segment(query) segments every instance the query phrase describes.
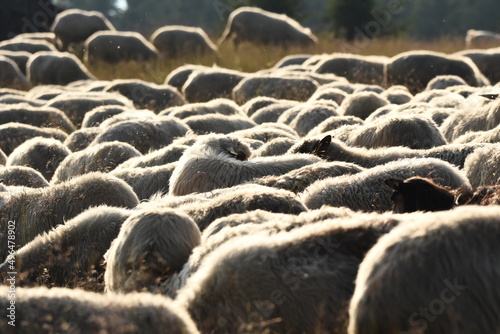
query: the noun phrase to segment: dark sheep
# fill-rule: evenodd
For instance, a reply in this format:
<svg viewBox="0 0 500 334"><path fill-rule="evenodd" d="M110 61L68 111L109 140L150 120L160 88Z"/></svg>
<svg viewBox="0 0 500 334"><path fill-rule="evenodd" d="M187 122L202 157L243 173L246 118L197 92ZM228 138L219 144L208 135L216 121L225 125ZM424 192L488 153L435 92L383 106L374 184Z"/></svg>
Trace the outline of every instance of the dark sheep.
<svg viewBox="0 0 500 334"><path fill-rule="evenodd" d="M73 132L66 139L63 143L73 152L77 152L83 150L88 147L93 140L102 132L102 129L97 127L91 127L89 128L83 128Z"/></svg>
<svg viewBox="0 0 500 334"><path fill-rule="evenodd" d="M15 51L24 51L29 53L34 54L38 52L49 51L55 52L58 50L52 44L42 40L37 40L39 41L24 39L26 40L13 39L0 42L0 50Z"/></svg>
<svg viewBox="0 0 500 334"><path fill-rule="evenodd" d="M58 109L50 107L35 107L23 103L10 106L6 106L0 107L0 123L3 124L13 122L21 123L43 128L59 128L65 132L70 133L76 130L75 127L66 115Z"/></svg>
<svg viewBox="0 0 500 334"><path fill-rule="evenodd" d="M217 98L231 98L234 87L243 79L247 76L246 74L238 71L220 68L209 68L211 69L193 71L185 82L182 88L182 91L187 100L192 103L195 102L207 102Z"/></svg>
<svg viewBox="0 0 500 334"><path fill-rule="evenodd" d="M110 82L108 86L103 89L104 92L117 92L131 100L137 109L148 109L157 112L172 106L179 106L185 104L186 102L184 98L174 87L167 85L158 85L134 79L123 79Z"/></svg>
<svg viewBox="0 0 500 334"><path fill-rule="evenodd" d="M67 134L61 130L49 128L41 128L30 125L14 122L13 122L0 125L0 148L5 154L10 155L14 149L29 139L36 137L53 138L62 142L67 138Z"/></svg>
<svg viewBox="0 0 500 334"><path fill-rule="evenodd" d="M346 116L355 116L360 118L364 120L372 113L379 108L383 107L391 103L386 99L378 94L371 92L361 92L359 93L355 93L350 95L344 99L340 107L339 112Z"/></svg>
<svg viewBox="0 0 500 334"><path fill-rule="evenodd" d="M26 65L28 61L28 60L32 54L28 52L24 51L13 51L1 50L0 52L0 56L3 56L15 62L21 72L25 75L26 75Z"/></svg>
<svg viewBox="0 0 500 334"><path fill-rule="evenodd" d="M116 295L106 295L73 289L57 288L50 289L44 288L18 288L15 293L16 303L16 315L15 327L8 324L9 318L4 317L0 322L0 330L6 334L13 334L18 332L35 333L105 333L127 334L143 332L152 334L169 333L195 334L199 333L186 311L179 307L169 298L162 296L157 296L147 293L135 293L124 296ZM7 310L11 304L8 287L1 287L0 292L0 307Z"/></svg>
<svg viewBox="0 0 500 334"><path fill-rule="evenodd" d="M0 85L3 87L7 87L11 88L24 90L28 90L31 86L25 75L21 71L15 62L9 58L4 56L0 55Z"/></svg>
<svg viewBox="0 0 500 334"><path fill-rule="evenodd" d="M151 35L150 40L153 45L158 49L161 54L167 57L176 57L190 55L213 54L215 55L218 51L216 46L212 42L204 30L198 27L192 27L176 25L170 25L159 28Z"/></svg>
<svg viewBox="0 0 500 334"><path fill-rule="evenodd" d="M257 124L245 116L240 115L228 116L217 114L205 114L207 115L191 116L183 120L186 125L193 131L198 134L204 134L213 133L226 134L240 130L249 129L255 127Z"/></svg>
<svg viewBox="0 0 500 334"><path fill-rule="evenodd" d="M96 145L104 142L119 141L131 144L133 146L143 154L145 154L152 150L158 149L168 145L172 142L174 138L183 136L187 133L189 129L186 125L176 118L166 116L162 116L155 119L140 121L142 122L132 121L122 121L104 129L94 140L90 145Z"/></svg>
<svg viewBox="0 0 500 334"><path fill-rule="evenodd" d="M208 102L191 103L178 107L169 108L158 114L161 115L166 115L179 118L184 119L191 116L197 116L209 114L219 114L228 116L233 115L240 115L244 116L238 105L233 101L228 99L222 98L217 98L219 99L214 99Z"/></svg>
<svg viewBox="0 0 500 334"><path fill-rule="evenodd" d="M113 240L118 236L121 226L131 213L128 209L114 207L101 206L90 208L68 221L45 233L39 235L14 253L13 258L18 275L16 283L19 286L28 286L39 285L77 288L95 291L104 291L104 255L109 248ZM4 275L11 270L7 269L10 261L6 260L0 267Z"/></svg>
<svg viewBox="0 0 500 334"><path fill-rule="evenodd" d="M67 182L40 189L25 188L22 192L0 192L1 231L0 236L0 258L4 260L8 253L7 240L7 221L16 221L15 238L17 247L22 247L41 233L46 232L72 218L92 206L105 205L129 208L135 207L140 202L130 186L118 178L103 173L90 173L71 180Z"/></svg>
<svg viewBox="0 0 500 334"><path fill-rule="evenodd" d="M56 170L60 164L71 152L63 143L54 139L36 137L26 141L15 149L9 156L7 160L6 166L23 166L30 167L40 172L46 180L50 181Z"/></svg>
<svg viewBox="0 0 500 334"><path fill-rule="evenodd" d="M145 155L131 158L120 165L119 164L119 168L143 168L159 166L165 165L174 162L178 161L188 147L187 145L170 144L162 148L149 153Z"/></svg>
<svg viewBox="0 0 500 334"><path fill-rule="evenodd" d="M81 128L94 127L98 126L104 121L109 118L114 117L112 116L131 110L123 106L117 106L112 105L108 106L101 106L87 112L84 117L82 121Z"/></svg>
<svg viewBox="0 0 500 334"><path fill-rule="evenodd" d="M365 123L361 118L353 116L334 116L326 119L322 122L318 124L312 129L309 132L307 136L308 137L320 136L322 134L326 132L332 131L342 126L347 125L361 125Z"/></svg>
<svg viewBox="0 0 500 334"><path fill-rule="evenodd" d="M201 65L187 64L188 65L183 65L177 68L168 74L164 82L164 84L170 85L176 88L180 91L189 77L193 71L200 70L202 71L211 68L206 66Z"/></svg>
<svg viewBox="0 0 500 334"><path fill-rule="evenodd" d="M382 238L367 254L360 267L356 280L356 286L349 310L350 320L348 334L387 334L424 332L429 334L446 333L495 333L500 327L498 314L500 297L498 287L498 271L496 265L500 251L498 240L500 236L500 210L498 206L485 207L467 206L448 211L423 216L409 224L403 224Z"/></svg>
<svg viewBox="0 0 500 334"><path fill-rule="evenodd" d="M486 76L492 85L497 84L500 80L500 73L499 69L500 55L498 48L492 48L494 49L482 50L466 50L458 52L457 55L466 57L471 59L482 73Z"/></svg>
<svg viewBox="0 0 500 334"><path fill-rule="evenodd" d="M47 179L38 171L30 167L24 166L6 166L4 167L0 167L0 178L2 184L6 186L22 187L35 188L44 188L49 186Z"/></svg>
<svg viewBox="0 0 500 334"><path fill-rule="evenodd" d="M295 55L289 55L284 57L274 65L274 68L278 69L279 68L283 68L289 66L297 65L301 65L312 56L308 54L297 54Z"/></svg>

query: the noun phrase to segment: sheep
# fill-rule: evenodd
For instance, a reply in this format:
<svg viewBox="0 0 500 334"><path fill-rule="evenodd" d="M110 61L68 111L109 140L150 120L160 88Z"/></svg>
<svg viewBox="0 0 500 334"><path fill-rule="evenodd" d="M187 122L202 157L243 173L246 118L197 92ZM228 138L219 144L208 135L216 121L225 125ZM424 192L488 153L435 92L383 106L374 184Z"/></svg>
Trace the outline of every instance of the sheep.
<svg viewBox="0 0 500 334"><path fill-rule="evenodd" d="M256 112L261 109L270 105L280 102L280 100L271 97L263 96L256 96L248 101L243 105L241 107L244 112L245 113L250 117Z"/></svg>
<svg viewBox="0 0 500 334"><path fill-rule="evenodd" d="M161 27L154 31L150 38L151 43L158 49L161 54L167 57L176 57L189 55L193 54L197 55L204 54L217 54L218 52L217 46L214 45L204 30L198 27L192 27L176 25L170 25Z"/></svg>
<svg viewBox="0 0 500 334"><path fill-rule="evenodd" d="M118 166L118 168L144 168L151 167L160 166L178 161L184 152L188 147L187 145L170 144L160 149L154 151L148 154L129 159Z"/></svg>
<svg viewBox="0 0 500 334"><path fill-rule="evenodd" d="M30 106L39 107L43 106L45 103L45 101L36 99L32 99L26 95L9 94L5 94L0 97L0 104L12 105L21 104L26 104Z"/></svg>
<svg viewBox="0 0 500 334"><path fill-rule="evenodd" d="M235 102L241 105L247 102L258 95L272 97L278 99L284 99L298 101L307 101L317 89L319 85L316 81L304 76L288 76L266 75L252 75L240 81L238 85L234 87L232 95Z"/></svg>
<svg viewBox="0 0 500 334"><path fill-rule="evenodd" d="M0 223L1 230L5 232L0 234L0 242L3 246L0 251L0 258L4 260L7 253L7 221L16 221L16 246L21 247L30 241L37 235L47 231L59 224L63 224L65 220L71 219L91 206L106 204L112 206L131 208L135 207L139 202L137 197L130 186L123 181L115 177L100 173L90 173L71 180L67 182L40 189L33 189L27 188L19 192L0 192L0 210L2 217Z"/></svg>
<svg viewBox="0 0 500 334"><path fill-rule="evenodd" d="M8 157L7 156L0 148L0 165L5 165Z"/></svg>
<svg viewBox="0 0 500 334"><path fill-rule="evenodd" d="M208 102L190 103L182 106L169 108L159 113L158 115L166 115L179 118L184 119L191 116L196 116L210 114L219 114L228 116L235 115L243 115L243 114L238 105L233 101L228 99L222 98L218 98L212 100Z"/></svg>
<svg viewBox="0 0 500 334"><path fill-rule="evenodd" d="M31 87L29 80L26 77L20 70L15 62L9 58L2 55L0 55L0 85L3 87L8 87L16 89L27 90Z"/></svg>
<svg viewBox="0 0 500 334"><path fill-rule="evenodd" d="M164 194L169 192L169 181L175 167L176 163L170 163L164 165L140 168L120 168L113 170L110 174L123 180L131 186L140 200L145 200L156 194Z"/></svg>
<svg viewBox="0 0 500 334"><path fill-rule="evenodd" d="M183 120L186 125L197 134L219 133L223 134L227 134L235 131L252 128L257 124L246 117L239 115L228 116L217 114L205 114L207 115L192 116L188 117Z"/></svg>
<svg viewBox="0 0 500 334"><path fill-rule="evenodd" d="M358 147L351 147L340 141L331 138L328 134L322 139L308 139L295 145L288 153L313 153L328 161L344 161L354 163L360 166L368 168L405 158L437 158L463 169L466 158L476 150L489 145L480 143L464 144L448 144L427 149L419 149L417 150L405 147L385 147L369 149Z"/></svg>
<svg viewBox="0 0 500 334"><path fill-rule="evenodd" d="M260 157L269 156L277 156L285 154L297 141L286 137L278 137L273 139L272 139L267 142L258 149L253 151L253 156L255 157L262 156Z"/></svg>
<svg viewBox="0 0 500 334"><path fill-rule="evenodd" d="M316 209L325 204L336 206L345 206L353 210L384 212L392 209L391 195L393 191L384 184L384 180L390 178L408 178L414 176L418 176L430 178L438 184L453 189L460 188L471 189L471 185L464 173L449 163L433 158L415 158L411 159L402 159L368 169L355 174L329 178L317 181L305 189L301 194L301 199L309 209Z"/></svg>
<svg viewBox="0 0 500 334"><path fill-rule="evenodd" d="M198 227L190 217L181 212L166 208L142 211L132 215L124 222L117 237L105 255L106 262L105 283L107 292L116 292L127 293L135 291L147 291L156 292L162 282L175 273L180 271L188 259L193 248L200 244L201 235Z"/></svg>
<svg viewBox="0 0 500 334"><path fill-rule="evenodd" d="M285 112L291 108L297 105L297 103L290 101L284 101L282 102L277 102L263 107L259 109L252 114L250 118L258 124L269 122L277 122L280 116Z"/></svg>
<svg viewBox="0 0 500 334"><path fill-rule="evenodd" d="M366 123L362 126L351 125L351 130L347 134L346 144L353 146L362 146L368 148L372 148L388 146L405 146L414 149L425 149L446 144L446 140L434 121L427 117L419 115L403 115L391 117L381 118L369 123ZM337 130L346 130L348 126L343 126ZM341 136L333 136L341 140Z"/></svg>
<svg viewBox="0 0 500 334"><path fill-rule="evenodd" d="M350 82L356 83L375 84L382 84L384 81L384 70L385 66L388 61L388 57L376 56L362 56L351 54L346 54L338 53L324 58L317 63L313 68L313 72L318 73L332 73L339 76L344 77Z"/></svg>
<svg viewBox="0 0 500 334"><path fill-rule="evenodd" d="M108 106L103 106L97 107L92 110L87 112L84 117L82 121L81 128L94 127L98 126L105 120L121 113L128 111L127 107L110 105Z"/></svg>
<svg viewBox="0 0 500 334"><path fill-rule="evenodd" d="M243 79L247 76L246 74L238 71L220 68L211 68L209 69L193 71L189 76L182 87L182 92L189 102L207 102L217 98L231 98L234 87Z"/></svg>
<svg viewBox="0 0 500 334"><path fill-rule="evenodd" d="M110 333L124 334L143 332L154 334L166 332L180 334L195 334L199 333L186 311L179 307L169 298L162 296L157 296L147 293L134 293L126 295L106 295L74 289L58 288L49 289L41 288L16 288L15 295L15 320L3 317L0 323L0 328L3 333L10 334L18 332L35 333ZM0 304L3 310L13 306L9 296L9 287L0 287Z"/></svg>
<svg viewBox="0 0 500 334"><path fill-rule="evenodd" d="M170 144L174 138L184 136L190 128L176 118L165 116L149 119L139 122L135 121L122 121L104 129L93 141L90 145L93 146L104 142L115 141L117 140L123 142L128 143L135 147L138 151L144 154L151 150L158 149Z"/></svg>
<svg viewBox="0 0 500 334"><path fill-rule="evenodd" d="M325 104L316 102L317 103L307 103L303 106L301 111L297 113L293 119L289 124L297 133L299 136L303 137L318 124L327 119L331 117L339 116L336 105ZM297 107L291 109L299 108Z"/></svg>
<svg viewBox="0 0 500 334"><path fill-rule="evenodd" d="M0 125L0 148L6 155L10 155L14 149L27 140L36 137L53 138L62 142L67 138L67 134L61 130L49 128L41 128L30 125L14 122L3 124Z"/></svg>
<svg viewBox="0 0 500 334"><path fill-rule="evenodd" d="M488 333L497 331L500 325L498 314L499 305L497 264L500 250L498 246L500 210L498 206L486 207L468 206L417 218L414 224L403 224L382 238L367 254L359 269L356 281L356 286L349 310L350 319L349 334L374 333L414 333L419 332L432 333Z"/></svg>
<svg viewBox="0 0 500 334"><path fill-rule="evenodd" d="M76 56L66 52L38 52L30 57L26 66L27 72L27 79L34 85L47 84L64 85L77 80L96 79L85 67Z"/></svg>
<svg viewBox="0 0 500 334"><path fill-rule="evenodd" d="M440 128L444 136L448 141L452 141L470 131L484 131L493 129L500 124L500 100L496 100L491 103L473 108L473 112L469 109L464 109L454 113L444 121Z"/></svg>
<svg viewBox="0 0 500 334"><path fill-rule="evenodd" d="M477 48L481 48L496 47L500 46L500 34L489 31L481 30L470 29L466 31L466 36L465 40L466 44L466 49Z"/></svg>
<svg viewBox="0 0 500 334"><path fill-rule="evenodd" d="M308 132L307 137L313 137L318 136L326 132L332 131L342 126L347 125L361 125L365 122L361 118L354 116L334 116L326 119L318 124L312 129Z"/></svg>
<svg viewBox="0 0 500 334"><path fill-rule="evenodd" d="M425 90L434 90L445 89L448 87L464 85L468 85L467 84L464 79L459 76L455 75L440 75L429 81L427 85Z"/></svg>
<svg viewBox="0 0 500 334"><path fill-rule="evenodd" d="M466 158L464 166L464 170L472 186L475 187L490 185L496 185L500 184L500 144L493 144L476 150Z"/></svg>
<svg viewBox="0 0 500 334"><path fill-rule="evenodd" d="M132 109L128 109L121 113L112 116L106 119L99 124L99 127L104 130L118 123L125 121L142 121L149 120L153 121L157 119L156 115L153 111L144 109L138 110Z"/></svg>
<svg viewBox="0 0 500 334"><path fill-rule="evenodd" d="M302 27L299 23L285 15L281 15L273 13L254 7L241 7L230 13L226 27L221 37L218 42L219 45L228 40L232 40L236 48L240 42L247 41L265 44L274 44L286 46L297 44L307 46L317 44L317 38L311 33L310 29Z"/></svg>
<svg viewBox="0 0 500 334"><path fill-rule="evenodd" d="M141 80L133 79L122 79L118 80L114 80L102 90L105 92L117 92L131 100L137 109L148 109L157 112L171 106L179 106L185 104L186 100L182 96L174 87L167 85L157 85L152 83L148 83Z"/></svg>
<svg viewBox="0 0 500 334"><path fill-rule="evenodd" d="M500 143L500 124L494 128L490 130L484 131L477 131L469 132L455 139L453 143L461 144L468 143Z"/></svg>
<svg viewBox="0 0 500 334"><path fill-rule="evenodd" d="M325 100L333 101L340 105L343 101L343 100L349 95L340 89L336 88L322 88L322 86L320 86L316 92L312 95L308 101L309 102Z"/></svg>
<svg viewBox="0 0 500 334"><path fill-rule="evenodd" d="M24 51L33 54L38 53L36 52L51 51L55 52L58 50L52 44L45 41L39 40L38 41L25 39L25 40L16 39L13 39L0 42L0 50L15 51Z"/></svg>
<svg viewBox="0 0 500 334"><path fill-rule="evenodd" d="M251 182L258 184L287 190L296 193L300 193L307 187L318 180L330 177L353 174L360 172L365 169L355 164L342 162L319 162L290 171L286 174L265 176L261 178L255 179Z"/></svg>
<svg viewBox="0 0 500 334"><path fill-rule="evenodd" d="M35 107L24 103L13 105L0 107L0 123L5 124L5 123L14 122L27 124L38 127L50 128L58 128L67 133L70 133L76 130L75 127L66 115L61 111L55 108L47 107Z"/></svg>
<svg viewBox="0 0 500 334"><path fill-rule="evenodd" d="M456 75L464 79L470 86L483 86L489 84L488 80L481 73L475 64L468 58L457 56L451 56L436 52L426 51L410 51L399 54L390 59L386 68L386 81L389 86L396 85L405 85L413 95L424 90L430 80L439 75Z"/></svg>
<svg viewBox="0 0 500 334"><path fill-rule="evenodd" d="M15 270L18 274L16 284L20 286L45 285L49 287L53 286L66 287L76 287L87 290L104 291L104 255L109 248L112 242L118 235L122 224L131 214L130 210L122 208L103 206L98 206L87 210L54 229L39 235L18 250L0 266L0 270L4 275L12 270L8 269L10 260L15 262Z"/></svg>
<svg viewBox="0 0 500 334"><path fill-rule="evenodd" d="M73 132L64 140L63 144L69 148L73 152L77 152L87 148L97 135L101 133L102 129L95 127L91 127L89 128L83 128Z"/></svg>
<svg viewBox="0 0 500 334"><path fill-rule="evenodd" d="M118 93L105 93L99 92L89 93L73 92L69 93L63 94L54 98L47 102L46 107L53 107L59 109L65 113L75 126L80 127L84 117L87 112L90 111L99 106L110 105L127 107L131 109L133 108L132 102Z"/></svg>
<svg viewBox="0 0 500 334"><path fill-rule="evenodd" d="M407 103L410 102L413 96L408 90L405 86L396 85L388 88L387 90L380 94L380 95L392 104L402 105Z"/></svg>
<svg viewBox="0 0 500 334"><path fill-rule="evenodd" d="M57 184L68 180L76 176L96 171L106 173L110 172L123 162L134 157L142 156L141 153L128 143L118 142L108 142L92 146L80 151L69 154L59 165L55 171L51 181L52 184Z"/></svg>
<svg viewBox="0 0 500 334"><path fill-rule="evenodd" d="M85 50L84 57L85 64L93 64L99 61L109 63L116 63L126 61L149 61L158 59L159 53L157 49L139 33L131 31L126 32L110 31L112 32L100 31L93 34L85 40L84 45Z"/></svg>
<svg viewBox="0 0 500 334"><path fill-rule="evenodd" d="M340 107L339 113L345 116L355 116L360 118L364 120L373 112L377 109L387 105L390 103L389 101L378 94L371 92L361 92L359 93L355 93L350 95L344 99Z"/></svg>
<svg viewBox="0 0 500 334"><path fill-rule="evenodd" d="M56 37L54 33L52 32L28 32L24 33L20 33L13 38L22 40L24 39L33 40L42 40L50 43L53 44L55 43Z"/></svg>
<svg viewBox="0 0 500 334"><path fill-rule="evenodd" d="M64 144L54 139L36 137L26 141L15 149L13 151L9 156L6 163L6 166L25 166L30 167L40 172L46 180L50 181L55 171L59 165L71 152Z"/></svg>
<svg viewBox="0 0 500 334"><path fill-rule="evenodd" d="M195 192L204 192L219 188L224 188L239 184L257 177L280 174L308 165L321 160L311 155L290 155L279 157L264 157L247 160L250 156L250 149L240 140L234 137L215 135L208 135L198 141L191 147L185 151L173 172L170 181L170 195L183 195Z"/></svg>
<svg viewBox="0 0 500 334"><path fill-rule="evenodd" d="M295 65L301 65L313 55L307 54L295 54L293 55L288 55L279 60L272 68L277 69Z"/></svg>
<svg viewBox="0 0 500 334"><path fill-rule="evenodd" d="M474 62L481 72L485 75L492 85L500 82L500 75L498 69L498 64L500 57L500 53L497 47L493 49L481 50L466 50L460 51L455 54L469 58Z"/></svg>
<svg viewBox="0 0 500 334"><path fill-rule="evenodd" d="M6 186L22 187L37 188L42 188L50 186L47 179L38 171L30 167L24 166L6 166L4 167L0 167L0 178L2 184Z"/></svg>
<svg viewBox="0 0 500 334"><path fill-rule="evenodd" d="M203 65L186 64L179 67L169 73L165 79L164 83L172 86L176 88L181 91L183 86L192 72L196 70L203 70L211 68Z"/></svg>
<svg viewBox="0 0 500 334"><path fill-rule="evenodd" d="M381 236L388 232L400 222L395 219L379 219L369 216L371 218L330 220L299 228L287 233L279 233L271 238L266 232L235 238L221 245L204 259L199 269L187 280L186 284L177 294L176 301L187 309L202 332L265 332L288 333L292 332L311 333L345 333L348 322L348 302L354 290L354 281L359 265L365 254ZM206 302L210 301L211 307L207 309Z"/></svg>
<svg viewBox="0 0 500 334"><path fill-rule="evenodd" d="M97 11L87 11L79 9L70 9L62 12L57 15L50 29L56 36L56 43L61 50L66 51L73 44L78 44L83 42L95 32L105 30L116 30L110 22L103 14Z"/></svg>

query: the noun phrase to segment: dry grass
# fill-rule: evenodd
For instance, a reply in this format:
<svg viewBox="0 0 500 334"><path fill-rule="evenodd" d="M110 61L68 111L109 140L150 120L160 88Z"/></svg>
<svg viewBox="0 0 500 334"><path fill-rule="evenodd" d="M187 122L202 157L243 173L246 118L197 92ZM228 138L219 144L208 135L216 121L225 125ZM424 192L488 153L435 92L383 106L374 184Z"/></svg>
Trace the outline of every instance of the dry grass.
<svg viewBox="0 0 500 334"><path fill-rule="evenodd" d="M162 59L148 63L127 62L113 65L102 63L89 66L89 70L101 80L110 80L118 78L136 78L152 82L162 83L167 75L176 68L185 64L200 64L208 66L216 65L220 67L228 68L246 72L253 72L271 67L286 55L297 54L318 54L338 52L345 52L366 55L378 55L393 56L404 51L422 49L450 53L458 51L464 48L464 39L450 38L444 38L436 41L418 42L394 38L383 38L349 44L345 41L324 36L320 38L319 45L308 47L293 47L286 49L274 46L258 46L247 43L242 43L236 51L230 43L226 43L221 46L219 55L195 56L167 59Z"/></svg>

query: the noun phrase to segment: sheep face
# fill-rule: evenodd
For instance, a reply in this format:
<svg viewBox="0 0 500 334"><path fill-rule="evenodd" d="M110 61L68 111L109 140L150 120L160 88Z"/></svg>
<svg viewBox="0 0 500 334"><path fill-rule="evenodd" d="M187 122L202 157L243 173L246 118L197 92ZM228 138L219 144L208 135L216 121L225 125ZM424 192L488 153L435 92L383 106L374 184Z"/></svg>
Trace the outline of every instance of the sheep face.
<svg viewBox="0 0 500 334"><path fill-rule="evenodd" d="M247 161L251 154L249 147L237 139L229 137L211 137L206 142L200 143L204 146L204 150L209 151L218 155L222 155L242 161Z"/></svg>

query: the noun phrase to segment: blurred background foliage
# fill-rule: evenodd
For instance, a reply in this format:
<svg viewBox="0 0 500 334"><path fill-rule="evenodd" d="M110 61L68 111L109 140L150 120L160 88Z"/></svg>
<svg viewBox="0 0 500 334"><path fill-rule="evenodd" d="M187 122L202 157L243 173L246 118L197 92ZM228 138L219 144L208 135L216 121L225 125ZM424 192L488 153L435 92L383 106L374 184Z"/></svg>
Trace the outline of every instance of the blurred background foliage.
<svg viewBox="0 0 500 334"><path fill-rule="evenodd" d="M147 35L160 26L174 24L200 26L213 35L220 34L231 11L242 6L257 6L270 11L287 14L319 34L333 33L338 36L353 40L359 32L375 31L377 21L382 29L376 36L390 35L409 38L417 40L436 39L446 36L463 36L469 28L500 31L500 1L495 0L334 0L165 0L54 0L54 3L65 8L78 8L99 10L106 14L119 30L136 30ZM397 8L396 13L391 13L390 8Z"/></svg>

